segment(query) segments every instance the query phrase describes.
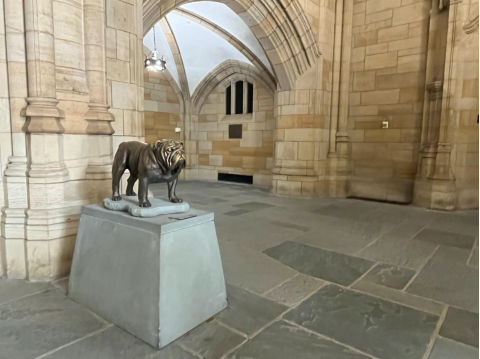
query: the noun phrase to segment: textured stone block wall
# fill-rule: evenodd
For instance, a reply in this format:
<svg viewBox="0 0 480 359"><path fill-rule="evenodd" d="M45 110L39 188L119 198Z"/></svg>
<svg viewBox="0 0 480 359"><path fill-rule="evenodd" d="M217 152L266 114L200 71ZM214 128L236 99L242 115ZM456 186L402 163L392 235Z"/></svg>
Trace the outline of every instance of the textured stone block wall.
<svg viewBox="0 0 480 359"><path fill-rule="evenodd" d="M144 106L145 126L145 141L148 143L154 143L158 140L165 139L172 139L179 140L183 139L182 133L175 132L176 127L183 129L183 123L180 99L168 80L161 72L149 72L144 70L144 94L145 102Z"/></svg>
<svg viewBox="0 0 480 359"><path fill-rule="evenodd" d="M455 176L456 198L456 208L460 209L467 208L478 208L479 196L479 125L477 121L479 110L479 39L478 24L479 4L478 0L472 0L459 5L460 17L457 26L456 46L453 63L454 71L453 85L451 90L456 95L451 105L454 111L453 132L452 166Z"/></svg>
<svg viewBox="0 0 480 359"><path fill-rule="evenodd" d="M70 265L81 206L101 199L110 193L112 155L120 142L130 139L144 139L143 108L142 1L109 1L105 4L98 0L72 1L47 0L24 2L20 0L5 0L0 5L0 83L6 86L0 86L0 167L2 171L0 203L1 211L0 266L10 278L27 278L31 280L50 280L68 273ZM117 134L112 137L111 114L115 116L114 128Z"/></svg>
<svg viewBox="0 0 480 359"><path fill-rule="evenodd" d="M354 4L351 63L348 128L351 145L351 160L352 170L349 187L349 196L361 197L400 202L411 202L420 142L424 101L426 59L431 1L371 0L355 0ZM382 129L382 121L388 121L388 129Z"/></svg>
<svg viewBox="0 0 480 359"><path fill-rule="evenodd" d="M254 89L253 114L226 115L225 102L225 89L224 85L218 85L208 96L197 116L196 128L192 135L192 139L196 140L198 145L198 178L206 180L217 180L218 173L225 173L253 175L255 186L270 187L271 183L271 170L273 163L274 100L263 84L255 82ZM229 139L229 124L242 124L242 139Z"/></svg>

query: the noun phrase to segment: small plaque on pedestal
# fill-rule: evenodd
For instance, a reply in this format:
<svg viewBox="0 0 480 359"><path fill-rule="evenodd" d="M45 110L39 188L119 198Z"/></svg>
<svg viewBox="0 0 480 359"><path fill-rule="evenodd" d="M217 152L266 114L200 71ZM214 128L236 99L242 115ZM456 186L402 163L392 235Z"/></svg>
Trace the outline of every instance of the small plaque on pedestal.
<svg viewBox="0 0 480 359"><path fill-rule="evenodd" d="M182 215L167 215L151 218L137 218L125 212L108 210L97 204L83 207L73 260L68 295L72 299L109 321L156 348L162 348L227 307L227 298L224 277L218 243L215 230L213 213L192 209Z"/></svg>

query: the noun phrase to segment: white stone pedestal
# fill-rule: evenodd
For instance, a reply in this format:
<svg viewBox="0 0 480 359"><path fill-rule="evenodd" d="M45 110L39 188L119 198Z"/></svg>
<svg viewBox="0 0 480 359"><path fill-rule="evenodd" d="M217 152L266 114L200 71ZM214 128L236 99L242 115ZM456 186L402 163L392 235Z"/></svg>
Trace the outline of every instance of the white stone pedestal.
<svg viewBox="0 0 480 359"><path fill-rule="evenodd" d="M187 213L167 215L154 218L136 218L127 213L108 210L99 205L83 206L74 255L68 293L69 297L102 317L156 348L162 348L227 307L226 288L214 222L213 213L190 209ZM191 219L179 220L170 218L197 215Z"/></svg>

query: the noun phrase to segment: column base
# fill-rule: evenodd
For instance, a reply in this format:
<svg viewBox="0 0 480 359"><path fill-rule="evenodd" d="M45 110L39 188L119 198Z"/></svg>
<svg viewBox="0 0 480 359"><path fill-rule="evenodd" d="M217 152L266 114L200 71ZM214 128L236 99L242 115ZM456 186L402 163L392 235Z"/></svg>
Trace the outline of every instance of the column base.
<svg viewBox="0 0 480 359"><path fill-rule="evenodd" d="M325 186L325 194L331 197L347 197L348 191L348 186L350 171L349 165L349 161L348 157L342 156L338 156L334 153L329 155L327 159L326 165Z"/></svg>
<svg viewBox="0 0 480 359"><path fill-rule="evenodd" d="M108 110L109 106L102 104L97 104L89 103L89 109L85 115L85 119L88 121L88 125L86 131L88 134L97 135L111 135L115 133L115 132L111 124L115 119L113 115Z"/></svg>
<svg viewBox="0 0 480 359"><path fill-rule="evenodd" d="M456 208L456 199L455 184L454 180L436 179L424 179L420 178L415 181L413 197L413 204L420 207L436 210L447 211L454 211Z"/></svg>
<svg viewBox="0 0 480 359"><path fill-rule="evenodd" d="M319 178L318 176L296 176L276 175L272 175L272 184L271 193L276 195L290 197L295 197L312 198L320 196L324 194L324 180Z"/></svg>
<svg viewBox="0 0 480 359"><path fill-rule="evenodd" d="M25 133L53 133L60 134L66 132L60 120L65 118L65 112L57 107L59 101L51 98L27 98L28 105L20 114L28 119L27 120L25 127Z"/></svg>

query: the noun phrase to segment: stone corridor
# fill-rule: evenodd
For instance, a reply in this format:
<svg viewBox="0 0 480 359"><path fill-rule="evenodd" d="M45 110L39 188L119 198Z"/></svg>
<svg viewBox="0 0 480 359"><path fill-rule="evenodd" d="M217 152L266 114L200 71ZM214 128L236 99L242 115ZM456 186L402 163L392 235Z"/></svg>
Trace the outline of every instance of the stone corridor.
<svg viewBox="0 0 480 359"><path fill-rule="evenodd" d="M184 359L287 359L348 358L468 359L478 358L478 211L443 213L414 207L351 199L320 198L314 199L297 199L273 196L264 190L249 186L191 181L179 183L177 194L194 207L215 212L215 220L227 285L230 307L159 352L78 305L65 296L68 277L50 284L0 280L0 359L61 358L112 359L129 358ZM151 188L156 196L166 196L165 186L156 186Z"/></svg>

